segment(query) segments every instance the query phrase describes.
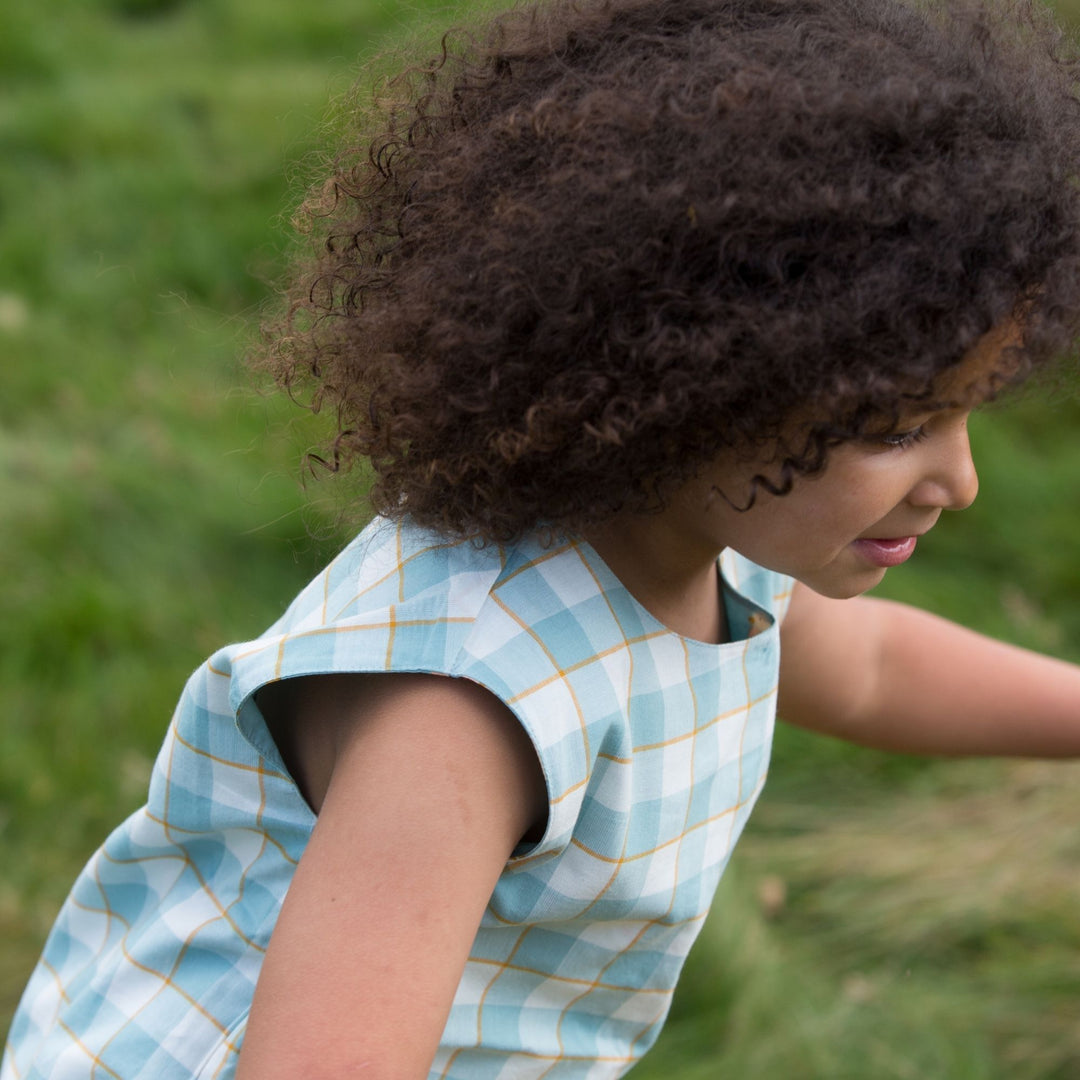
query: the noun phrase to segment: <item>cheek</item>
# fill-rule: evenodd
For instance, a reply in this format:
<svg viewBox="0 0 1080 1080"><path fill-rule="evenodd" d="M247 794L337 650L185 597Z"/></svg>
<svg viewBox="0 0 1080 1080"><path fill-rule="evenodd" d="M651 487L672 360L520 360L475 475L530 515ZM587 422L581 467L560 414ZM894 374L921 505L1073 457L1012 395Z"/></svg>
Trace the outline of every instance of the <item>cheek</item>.
<svg viewBox="0 0 1080 1080"><path fill-rule="evenodd" d="M778 513L771 525L771 541L784 550L789 557L809 565L819 565L829 562L847 548L851 542L887 515L895 504L887 491L869 492L863 483L856 487L832 486L815 491L808 487L804 496L794 501L782 515Z"/></svg>
<svg viewBox="0 0 1080 1080"><path fill-rule="evenodd" d="M819 485L807 483L800 489L796 489L788 496L775 500L773 507L774 515L773 527L789 535L799 536L808 541L842 532L858 517L865 501L856 490L839 484Z"/></svg>
<svg viewBox="0 0 1080 1080"><path fill-rule="evenodd" d="M860 532L885 516L904 500L908 491L907 470L899 468L896 458L888 454L859 459L825 476L817 500L818 520L829 527L854 528Z"/></svg>
<svg viewBox="0 0 1080 1080"><path fill-rule="evenodd" d="M881 456L836 459L821 477L797 480L791 492L781 497L762 493L752 509L740 513L717 501L712 508L715 527L733 547L759 562L818 568L839 555L852 541L890 513L906 495L894 460Z"/></svg>

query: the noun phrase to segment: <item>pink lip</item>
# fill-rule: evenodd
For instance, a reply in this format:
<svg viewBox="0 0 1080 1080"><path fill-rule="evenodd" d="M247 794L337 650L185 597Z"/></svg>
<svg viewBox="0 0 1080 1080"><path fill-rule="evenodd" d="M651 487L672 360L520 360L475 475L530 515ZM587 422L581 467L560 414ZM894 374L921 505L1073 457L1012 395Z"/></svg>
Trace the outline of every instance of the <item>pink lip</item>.
<svg viewBox="0 0 1080 1080"><path fill-rule="evenodd" d="M852 545L864 559L876 566L886 568L899 565L911 557L915 549L917 541L916 535L898 538L878 539L863 538L855 540Z"/></svg>

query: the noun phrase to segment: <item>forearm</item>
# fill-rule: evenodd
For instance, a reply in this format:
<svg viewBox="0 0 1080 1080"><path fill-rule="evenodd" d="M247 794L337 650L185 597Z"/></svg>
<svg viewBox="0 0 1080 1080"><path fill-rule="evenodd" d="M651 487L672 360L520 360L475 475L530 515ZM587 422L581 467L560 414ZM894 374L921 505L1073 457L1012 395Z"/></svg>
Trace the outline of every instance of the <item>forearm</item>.
<svg viewBox="0 0 1080 1080"><path fill-rule="evenodd" d="M932 615L904 605L875 600L884 628L877 641L881 652L877 680L865 704L860 727L868 744L890 749L927 753L1058 757L1080 755L1080 667L989 638Z"/></svg>
<svg viewBox="0 0 1080 1080"><path fill-rule="evenodd" d="M796 640L781 692L781 714L792 722L872 747L915 753L1059 757L1080 755L1080 667L987 638L948 621L902 604L867 598L850 601L824 601L815 597L810 605L825 623L808 645Z"/></svg>

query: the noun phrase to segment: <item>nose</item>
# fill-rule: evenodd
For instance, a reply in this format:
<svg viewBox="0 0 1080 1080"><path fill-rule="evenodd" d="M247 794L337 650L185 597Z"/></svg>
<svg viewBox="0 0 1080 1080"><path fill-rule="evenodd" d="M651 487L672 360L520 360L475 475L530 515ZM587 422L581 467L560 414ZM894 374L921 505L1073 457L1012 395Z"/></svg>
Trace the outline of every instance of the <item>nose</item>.
<svg viewBox="0 0 1080 1080"><path fill-rule="evenodd" d="M966 416L957 419L942 436L927 462L924 473L908 496L913 505L961 511L972 504L978 492L978 478L971 451Z"/></svg>

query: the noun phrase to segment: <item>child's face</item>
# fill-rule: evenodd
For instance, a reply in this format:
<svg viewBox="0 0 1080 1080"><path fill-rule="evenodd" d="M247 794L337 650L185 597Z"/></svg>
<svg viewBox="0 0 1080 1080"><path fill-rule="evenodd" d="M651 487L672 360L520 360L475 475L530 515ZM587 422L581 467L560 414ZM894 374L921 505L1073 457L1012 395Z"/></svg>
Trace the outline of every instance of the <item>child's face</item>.
<svg viewBox="0 0 1080 1080"><path fill-rule="evenodd" d="M689 541L730 547L763 566L793 576L819 593L836 598L851 597L879 584L887 568L905 561L913 553L917 539L935 525L943 509L964 509L974 500L979 486L968 443L967 422L972 407L986 397L991 377L1002 370L1002 349L1015 340L1012 326L987 334L941 386L942 399L972 402L971 406L905 416L896 433L841 445L832 450L825 472L814 478L799 477L789 494L775 497L761 490L752 509L739 512L714 491L717 487L738 501L739 493L748 491L754 474L769 471L759 463L714 466L686 486L669 508L679 517L678 528Z"/></svg>

